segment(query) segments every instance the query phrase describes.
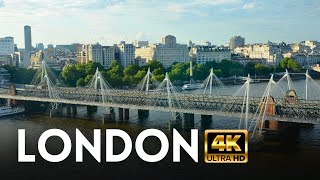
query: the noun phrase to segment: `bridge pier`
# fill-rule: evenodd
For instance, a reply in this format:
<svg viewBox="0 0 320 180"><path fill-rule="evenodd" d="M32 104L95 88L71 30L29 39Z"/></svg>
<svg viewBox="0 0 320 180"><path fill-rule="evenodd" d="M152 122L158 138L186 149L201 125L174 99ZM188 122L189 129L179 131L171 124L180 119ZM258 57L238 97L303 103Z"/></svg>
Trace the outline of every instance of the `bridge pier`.
<svg viewBox="0 0 320 180"><path fill-rule="evenodd" d="M66 106L66 111L68 116L72 115L71 114L71 107L68 103Z"/></svg>
<svg viewBox="0 0 320 180"><path fill-rule="evenodd" d="M97 106L87 106L87 113L89 114L93 114L91 113L97 112Z"/></svg>
<svg viewBox="0 0 320 180"><path fill-rule="evenodd" d="M129 109L125 108L124 111L124 118L125 120L129 120Z"/></svg>
<svg viewBox="0 0 320 180"><path fill-rule="evenodd" d="M123 120L124 115L123 117L124 114L123 113L123 108L118 108L119 118L119 120Z"/></svg>
<svg viewBox="0 0 320 180"><path fill-rule="evenodd" d="M138 109L138 115L139 119L144 119L149 116L149 110L142 110Z"/></svg>
<svg viewBox="0 0 320 180"><path fill-rule="evenodd" d="M72 115L76 115L77 113L77 105L73 105L71 106L72 108Z"/></svg>
<svg viewBox="0 0 320 180"><path fill-rule="evenodd" d="M183 128L189 128L187 129L192 128L194 127L194 114L190 113L184 113L183 116L184 116L183 123Z"/></svg>
<svg viewBox="0 0 320 180"><path fill-rule="evenodd" d="M205 129L209 128L212 123L212 115L201 115L201 127Z"/></svg>
<svg viewBox="0 0 320 180"><path fill-rule="evenodd" d="M55 117L61 117L63 113L61 108L57 109L50 109L50 118Z"/></svg>
<svg viewBox="0 0 320 180"><path fill-rule="evenodd" d="M175 120L181 120L181 114L178 112L174 113L176 114L175 117L176 117Z"/></svg>
<svg viewBox="0 0 320 180"><path fill-rule="evenodd" d="M107 113L103 115L105 116L101 119L103 119L102 123L103 125L105 121L115 121L115 113Z"/></svg>

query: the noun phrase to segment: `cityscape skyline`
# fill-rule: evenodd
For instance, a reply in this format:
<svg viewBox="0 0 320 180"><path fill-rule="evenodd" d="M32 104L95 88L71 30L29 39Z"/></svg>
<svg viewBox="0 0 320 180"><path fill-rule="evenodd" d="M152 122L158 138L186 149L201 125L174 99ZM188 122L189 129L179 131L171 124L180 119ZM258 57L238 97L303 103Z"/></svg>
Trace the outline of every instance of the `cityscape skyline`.
<svg viewBox="0 0 320 180"><path fill-rule="evenodd" d="M51 44L92 43L98 42L102 44L115 44L122 40L129 42L136 40L147 40L151 43L160 42L162 36L169 34L175 35L179 43L187 44L189 40L199 44L209 41L216 45L223 45L229 43L229 38L235 35L239 35L246 38L246 44L271 41L276 42L299 42L305 40L316 40L320 39L318 32L320 25L313 22L313 18L320 15L320 3L313 0L303 1L270 1L224 0L208 1L210 0L166 1L161 2L136 0L132 1L120 0L97 0L89 2L84 0L75 1L67 0L63 1L35 0L28 2L20 0L0 0L0 37L13 36L19 48L24 48L23 25L31 25L33 46L37 43Z"/></svg>

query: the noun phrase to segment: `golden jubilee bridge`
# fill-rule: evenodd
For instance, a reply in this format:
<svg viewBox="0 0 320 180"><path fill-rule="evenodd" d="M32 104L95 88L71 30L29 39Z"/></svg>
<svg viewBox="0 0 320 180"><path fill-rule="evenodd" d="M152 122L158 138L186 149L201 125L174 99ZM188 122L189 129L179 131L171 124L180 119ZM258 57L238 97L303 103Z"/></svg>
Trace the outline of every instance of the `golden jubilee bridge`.
<svg viewBox="0 0 320 180"><path fill-rule="evenodd" d="M43 62L30 85L25 85L21 87L17 88L12 84L9 86L2 86L0 89L0 98L21 101L31 101L51 103L52 112L60 109L62 104L106 107L105 113L110 118L114 118L114 108L119 108L119 112L124 110L128 113L129 109L135 109L143 113L150 111L148 110L167 112L172 114L170 121L175 121L184 117L193 118L193 114L199 114L206 118L212 118L212 115L233 117L239 119L239 128L251 130L259 129L261 133L264 122L268 120L298 123L316 124L320 122L320 85L308 75L308 72L301 74L305 76L304 97L298 97L293 83L290 77L290 73L286 71L280 80L275 82L272 74L270 79L266 80L268 82L264 90L257 93L255 89L251 85L254 80L249 77L244 78L244 83L236 92L231 95L224 95L223 93L228 87L224 85L214 74L212 69L207 79L203 83L205 87L200 93L183 93L178 91L171 82L167 74L162 82L158 83L154 82L149 69L145 77L134 90L121 90L113 89L103 77L98 69L93 77L86 87L65 87L63 83L57 78L47 66L45 62Z"/></svg>

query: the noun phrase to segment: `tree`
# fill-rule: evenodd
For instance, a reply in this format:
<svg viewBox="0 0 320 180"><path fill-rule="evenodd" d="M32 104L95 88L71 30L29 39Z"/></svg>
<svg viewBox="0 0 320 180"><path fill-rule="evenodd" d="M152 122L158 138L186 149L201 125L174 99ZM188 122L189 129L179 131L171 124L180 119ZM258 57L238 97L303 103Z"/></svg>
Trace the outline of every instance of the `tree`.
<svg viewBox="0 0 320 180"><path fill-rule="evenodd" d="M188 71L189 65L189 63L175 63L171 65L168 70L169 71L168 75L169 73L169 78L173 81L183 81L188 80L189 74L189 69Z"/></svg>
<svg viewBox="0 0 320 180"><path fill-rule="evenodd" d="M85 72L87 75L91 74L89 75L95 74L97 67L99 71L103 71L104 69L102 65L100 63L96 62L90 62L88 63L84 66L85 68ZM82 69L83 68L80 64L79 67L79 69Z"/></svg>
<svg viewBox="0 0 320 180"><path fill-rule="evenodd" d="M80 78L76 83L77 86L85 86L86 83L85 82L84 78Z"/></svg>
<svg viewBox="0 0 320 180"><path fill-rule="evenodd" d="M213 73L218 77L222 77L223 75L222 71L220 70L222 69L216 69L218 70L213 70Z"/></svg>
<svg viewBox="0 0 320 180"><path fill-rule="evenodd" d="M123 83L126 85L133 85L137 83L137 81L134 77L134 75L138 72L140 67L138 65L132 64L130 65L123 70L124 76L122 79Z"/></svg>
<svg viewBox="0 0 320 180"><path fill-rule="evenodd" d="M95 75L87 75L84 80L85 84L87 85L93 77Z"/></svg>
<svg viewBox="0 0 320 180"><path fill-rule="evenodd" d="M262 64L259 63L254 66L255 74L260 75L260 76L263 75L268 75L274 71L274 68L272 67L267 67L262 65Z"/></svg>
<svg viewBox="0 0 320 180"><path fill-rule="evenodd" d="M135 75L134 74L135 84L137 84L145 77L146 73L146 71L144 70L139 70Z"/></svg>
<svg viewBox="0 0 320 180"><path fill-rule="evenodd" d="M154 70L159 68L163 70L164 73L165 69L161 63L159 63L161 62L156 60L152 60L150 61L140 69L143 69L147 71L148 68L150 68L151 72L154 71Z"/></svg>
<svg viewBox="0 0 320 180"><path fill-rule="evenodd" d="M209 75L209 71L208 68L204 68L206 67L202 64L198 64L194 66L193 67L193 76L195 80L203 80Z"/></svg>
<svg viewBox="0 0 320 180"><path fill-rule="evenodd" d="M153 74L153 78L156 80L161 82L165 78L165 74L164 70L160 67L156 69L152 72Z"/></svg>
<svg viewBox="0 0 320 180"><path fill-rule="evenodd" d="M76 86L76 83L80 78L84 78L86 76L86 72L80 71L77 69L76 65L72 65L64 67L63 71L61 72L61 76L63 80L68 86L72 86L72 87Z"/></svg>
<svg viewBox="0 0 320 180"><path fill-rule="evenodd" d="M122 66L118 62L114 60L114 62L113 60L110 67L107 71L105 75L105 79L114 87L121 87L123 85L123 81L122 81L124 76L123 71L124 70Z"/></svg>
<svg viewBox="0 0 320 180"><path fill-rule="evenodd" d="M296 72L300 71L300 67L298 63L296 63L298 62L294 60L286 57L285 59L284 57L284 59L280 61L279 65L282 70L286 69L291 70L295 72Z"/></svg>
<svg viewBox="0 0 320 180"><path fill-rule="evenodd" d="M253 75L255 72L255 67L254 69L255 65L253 62L249 62L245 65L244 70L245 74L249 74Z"/></svg>

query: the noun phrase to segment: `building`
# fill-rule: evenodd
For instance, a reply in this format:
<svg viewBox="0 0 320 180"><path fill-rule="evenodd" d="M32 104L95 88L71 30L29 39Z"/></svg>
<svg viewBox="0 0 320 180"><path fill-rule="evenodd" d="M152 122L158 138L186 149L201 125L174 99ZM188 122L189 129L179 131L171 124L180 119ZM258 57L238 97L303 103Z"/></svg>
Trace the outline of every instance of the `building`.
<svg viewBox="0 0 320 180"><path fill-rule="evenodd" d="M291 44L291 52L296 53L303 53L307 51L310 51L311 50L310 47L300 43L295 43Z"/></svg>
<svg viewBox="0 0 320 180"><path fill-rule="evenodd" d="M112 61L116 59L115 57L117 46L103 46L98 43L94 44L82 45L82 50L77 53L77 62L79 63L83 63L85 64L91 62L97 62L101 64L104 68L109 68L111 65Z"/></svg>
<svg viewBox="0 0 320 180"><path fill-rule="evenodd" d="M314 54L298 53L287 53L282 55L285 57L290 58L296 60L299 65L303 67L310 67L315 64L319 64L320 60L320 54Z"/></svg>
<svg viewBox="0 0 320 180"><path fill-rule="evenodd" d="M12 65L12 56L10 55L0 55L0 65Z"/></svg>
<svg viewBox="0 0 320 180"><path fill-rule="evenodd" d="M230 42L229 46L232 51L237 47L241 47L245 46L245 38L243 38L240 36L234 36L230 38Z"/></svg>
<svg viewBox="0 0 320 180"><path fill-rule="evenodd" d="M204 41L204 46L210 46L208 47L212 46L211 42L207 41L205 43Z"/></svg>
<svg viewBox="0 0 320 180"><path fill-rule="evenodd" d="M265 59L268 65L277 66L282 59L283 59L282 52L282 51L279 45L258 44L257 44L252 44L254 45L249 45L248 48L249 58L254 59Z"/></svg>
<svg viewBox="0 0 320 180"><path fill-rule="evenodd" d="M24 64L23 62L24 67L29 67L31 60L30 62L31 54L32 49L33 51L32 44L31 27L27 25L25 25L24 28L24 34L25 48L24 52L23 56L24 54L23 60L24 58Z"/></svg>
<svg viewBox="0 0 320 180"><path fill-rule="evenodd" d="M44 55L43 51L39 51L31 55L30 62L32 67L36 64L41 64L41 63L45 58L44 59Z"/></svg>
<svg viewBox="0 0 320 180"><path fill-rule="evenodd" d="M220 47L210 46L197 46L192 48L193 57L193 61L199 64L204 64L211 61L220 62L223 60L231 60L231 52L229 48Z"/></svg>
<svg viewBox="0 0 320 180"><path fill-rule="evenodd" d="M120 44L116 45L114 45L115 47L115 59L119 61L119 62L124 68L130 65L135 63L135 48L133 44L126 44L125 41L121 41Z"/></svg>
<svg viewBox="0 0 320 180"><path fill-rule="evenodd" d="M137 64L142 65L146 63L151 60L157 60L161 62L165 68L167 68L171 66L174 62L184 63L185 62L189 62L190 59L189 54L189 49L187 45L185 44L177 44L176 41L176 37L175 37L171 35L167 35L167 36L162 37L162 43L149 45L148 47L136 48L135 55L136 61L137 59Z"/></svg>
<svg viewBox="0 0 320 180"><path fill-rule="evenodd" d="M115 60L115 47L113 46L103 46L102 49L103 58L102 65L105 67L103 68L108 68L110 67L113 60Z"/></svg>
<svg viewBox="0 0 320 180"><path fill-rule="evenodd" d="M97 62L101 64L102 64L103 60L102 46L98 43L94 44L87 45L87 47L85 48L87 52L87 57L88 61L86 62Z"/></svg>
<svg viewBox="0 0 320 180"><path fill-rule="evenodd" d="M31 31L31 27L27 25L25 25L24 28L24 33L25 47L25 51L31 51L33 50L32 45L32 40Z"/></svg>
<svg viewBox="0 0 320 180"><path fill-rule="evenodd" d="M83 45L79 43L73 43L72 45L74 46L75 54L81 51L82 51L82 47Z"/></svg>
<svg viewBox="0 0 320 180"><path fill-rule="evenodd" d="M136 48L147 47L149 45L148 41L143 41L137 40L133 42L133 44Z"/></svg>
<svg viewBox="0 0 320 180"><path fill-rule="evenodd" d="M36 46L36 51L38 51L42 50L43 52L44 48L44 44L42 43L37 43Z"/></svg>
<svg viewBox="0 0 320 180"><path fill-rule="evenodd" d="M14 53L14 38L12 37L3 37L5 38L0 38L0 55L10 55Z"/></svg>
<svg viewBox="0 0 320 180"><path fill-rule="evenodd" d="M48 43L47 48L54 48L53 44L49 44Z"/></svg>

